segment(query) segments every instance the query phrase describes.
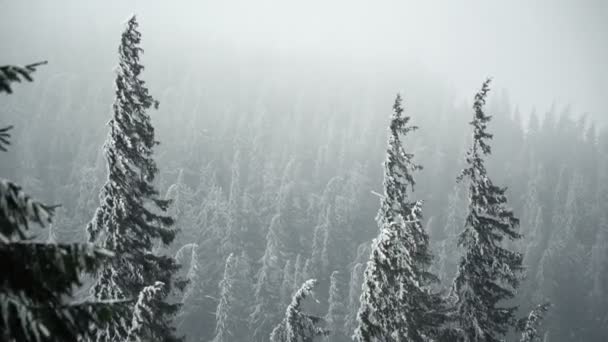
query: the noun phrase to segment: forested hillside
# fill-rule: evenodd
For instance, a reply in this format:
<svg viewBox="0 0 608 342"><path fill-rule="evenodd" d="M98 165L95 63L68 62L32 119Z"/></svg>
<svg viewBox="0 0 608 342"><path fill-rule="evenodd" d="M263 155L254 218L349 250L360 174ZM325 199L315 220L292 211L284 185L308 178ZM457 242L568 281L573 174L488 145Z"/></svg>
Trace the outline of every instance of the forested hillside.
<svg viewBox="0 0 608 342"><path fill-rule="evenodd" d="M315 83L314 77L302 84L262 71L246 74L238 87L229 81L245 74L226 70L223 83L207 81L204 69L178 71L144 69L145 26L141 40L134 16L116 41L120 46L114 84L106 84L87 74L54 74L52 62L22 71L34 80L0 78L14 94L0 93L1 127L11 125L8 149L0 154L0 174L48 205L36 211L52 211L52 221L31 212L30 203L10 208L11 198L24 198L8 180L0 182L1 255L11 255L10 245L21 239L37 245L68 246L89 256L73 272L62 288L46 287L44 277L37 279L58 305L68 296L75 302L106 306L85 312L97 328L78 326L78 337L96 341L261 341L356 341L494 341L605 341L608 327L608 131L566 105L522 113L500 88L500 78L470 91L470 101L455 101L449 89L431 77L422 83L386 74L387 84ZM0 287L2 336L8 341L52 341L7 328L19 312L4 308L20 280ZM7 228L14 210L26 210L21 234ZM39 328L52 336L56 329L76 329L76 326ZM2 272L20 269L3 261ZM29 267L41 261L31 257ZM66 341L76 340L61 332Z"/></svg>

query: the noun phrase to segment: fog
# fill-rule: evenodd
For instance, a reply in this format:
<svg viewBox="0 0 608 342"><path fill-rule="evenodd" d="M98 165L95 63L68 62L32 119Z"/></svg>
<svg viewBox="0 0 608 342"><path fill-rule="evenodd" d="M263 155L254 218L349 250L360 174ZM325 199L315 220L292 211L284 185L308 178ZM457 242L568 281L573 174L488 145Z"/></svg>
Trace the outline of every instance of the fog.
<svg viewBox="0 0 608 342"><path fill-rule="evenodd" d="M0 151L0 203L0 252L11 260L0 265L0 274L13 275L18 281L0 284L0 305L30 298L9 286L26 284L35 295L44 283L69 284L69 289L44 292L53 299L38 298L38 305L127 299L107 323L79 314L87 331L54 326L67 318L52 320L49 339L31 340L14 332L36 326L0 311L0 341L55 341L59 332L79 333L78 341L179 341L179 335L187 342L286 341L295 313L304 330L321 325L330 335L304 341L391 341L395 334L405 341L466 341L449 334L476 320L466 320L457 281L468 269L492 264L493 272L506 272L495 284L508 289L496 306L518 306L503 327L487 334L517 342L526 317L546 316L541 320L528 319L526 342L606 341L608 334L608 130L608 2L600 0L427 1L291 0L160 1L0 0ZM115 251L115 256L71 273L76 279L61 279L66 268L19 256L7 247L19 239L53 248L86 244ZM483 156L482 176L457 179L479 147L486 119L492 153ZM22 226L12 218L25 196L20 190L51 206L40 209L54 211L51 223L38 221L31 203L23 203L23 217L40 225ZM497 234L489 249L478 251L464 240L473 229L482 236L492 229ZM134 21L141 36L143 72L138 76L131 48ZM33 80L11 81L9 65L24 65L41 61L49 63L23 72ZM378 323L375 340L361 338L366 324ZM501 263L495 246L514 252L511 263ZM411 322L405 318L424 311L441 318ZM497 215L498 228L481 224L486 215ZM404 114L418 130L398 129ZM490 255L495 259L466 264L470 256ZM430 297L438 300L421 311L415 307ZM314 284L314 300L298 301ZM520 223L504 222L509 207ZM14 269L35 274L26 283ZM145 299L161 299L147 312ZM479 89L490 76L489 94ZM382 237L395 249L383 252ZM376 308L365 323L365 308ZM516 272L520 283L505 280ZM31 314L43 324L50 318ZM4 94L7 81L14 93ZM388 317L384 327L378 314ZM397 94L403 97L401 114ZM22 307L37 307L35 300Z"/></svg>
<svg viewBox="0 0 608 342"><path fill-rule="evenodd" d="M135 13L139 15L144 34L145 59L149 69L175 64L178 76L182 65L200 64L206 55L218 55L223 63L232 63L244 73L257 66L255 57L273 64L272 69L297 65L299 69L316 66L312 73L323 73L320 77L332 79L338 70L364 81L377 79L381 72L420 71L424 76L438 79L457 94L458 98L470 98L470 91L486 76L495 77L498 87L506 90L525 114L535 107L544 111L554 102L560 105L570 104L579 113L588 113L600 119L607 106L608 50L608 4L600 0L588 1L458 1L231 1L52 1L3 1L0 26L4 61L47 59L52 62L46 73L61 72L105 71L113 67L116 39L128 15ZM296 73L295 78L308 78L311 72ZM218 68L217 63L205 67Z"/></svg>

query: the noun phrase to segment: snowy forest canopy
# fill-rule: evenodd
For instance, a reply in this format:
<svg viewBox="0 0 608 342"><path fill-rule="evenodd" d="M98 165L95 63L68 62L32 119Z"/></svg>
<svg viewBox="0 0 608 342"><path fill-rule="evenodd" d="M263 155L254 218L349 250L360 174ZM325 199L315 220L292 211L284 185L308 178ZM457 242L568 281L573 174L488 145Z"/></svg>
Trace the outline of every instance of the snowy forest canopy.
<svg viewBox="0 0 608 342"><path fill-rule="evenodd" d="M608 334L608 218L604 204L608 195L608 131L566 106L522 114L502 92L489 91L489 80L479 89L470 89L472 102L456 103L449 91L436 81L409 82L402 96L373 85L300 84L292 92L290 75L264 77L264 71L240 82L245 87L232 90L227 84L204 82L205 73L239 78L238 70L195 70L182 80L171 79L171 71L145 71L139 32L133 16L120 36L114 87L97 82L91 74L57 74L38 82L38 73L52 74L52 63L0 68L1 155L0 207L2 274L9 275L0 288L2 338L9 341L268 341L495 341L603 341Z"/></svg>

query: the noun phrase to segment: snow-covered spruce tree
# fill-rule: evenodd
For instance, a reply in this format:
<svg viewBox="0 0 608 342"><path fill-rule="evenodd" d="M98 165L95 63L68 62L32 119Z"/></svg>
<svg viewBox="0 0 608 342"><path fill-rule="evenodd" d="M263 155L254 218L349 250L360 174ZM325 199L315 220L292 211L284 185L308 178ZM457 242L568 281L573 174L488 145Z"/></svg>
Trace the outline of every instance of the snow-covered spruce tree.
<svg viewBox="0 0 608 342"><path fill-rule="evenodd" d="M219 301L216 310L216 321L215 336L212 342L224 342L233 340L235 335L236 323L234 320L237 313L234 309L235 295L235 286L238 258L231 253L226 260L223 278L219 285L220 287L220 292Z"/></svg>
<svg viewBox="0 0 608 342"><path fill-rule="evenodd" d="M451 296L454 300L453 311L450 315L453 326L447 330L446 337L449 341L484 342L500 342L515 322L514 316L516 307L502 306L505 300L512 299L521 279L522 263L522 254L506 249L503 245L505 237L513 240L521 237L517 230L519 221L507 206L506 189L494 185L486 171L484 157L492 152L488 140L493 137L486 129L491 117L484 113L484 107L489 89L490 79L484 82L480 91L475 95L473 120L469 123L473 126L473 142L466 156L466 167L458 178L460 182L466 178L469 183L469 205L464 230L459 237L459 246L464 247L464 254L459 263L457 273L451 289Z"/></svg>
<svg viewBox="0 0 608 342"><path fill-rule="evenodd" d="M140 292L136 303L133 310L133 316L129 328L126 340L128 342L143 342L148 341L147 337L154 334L149 330L152 326L151 322L155 319L153 307L153 302L161 297L164 285L161 281L154 284L143 288Z"/></svg>
<svg viewBox="0 0 608 342"><path fill-rule="evenodd" d="M521 336L520 342L541 342L541 337L538 331L538 329L544 317L550 306L549 303L539 305L533 309L523 323L523 330Z"/></svg>
<svg viewBox="0 0 608 342"><path fill-rule="evenodd" d="M323 208L323 215L319 217L319 222L314 230L313 237L313 241L310 261L304 271L307 277L317 277L319 278L326 273L326 268L329 263L325 246L328 238L328 231L330 223L329 220L330 208Z"/></svg>
<svg viewBox="0 0 608 342"><path fill-rule="evenodd" d="M296 256L296 260L294 266L293 278L291 282L292 282L293 287L292 288L292 293L294 293L298 290L297 285L302 283L303 279L302 275L304 274L304 266L305 261L302 257L300 253Z"/></svg>
<svg viewBox="0 0 608 342"><path fill-rule="evenodd" d="M119 62L116 79L116 97L113 107L113 116L108 125L110 129L104 147L105 155L108 166L108 178L100 193L100 205L87 228L90 242L114 252L118 255L97 272L92 293L97 300L120 299L136 299L143 288L158 281L164 284L157 298L150 303L154 320L148 322L146 341L178 341L171 321L178 308L178 304L170 304L165 300L175 285L184 285L173 279L178 267L173 257L152 254L153 245L159 240L167 246L175 238L176 230L171 227L173 219L165 214L171 201L161 199L153 184L158 169L152 156L154 146L158 144L154 137L154 129L147 111L151 107L157 107L158 103L150 96L144 82L139 78L143 68L139 61L142 50L139 46L141 36L137 29L137 22L135 16L129 19L122 35L119 50ZM128 332L124 323L114 321L99 333L97 340L102 342L123 340Z"/></svg>
<svg viewBox="0 0 608 342"><path fill-rule="evenodd" d="M439 296L431 292L430 285L436 278L429 273L431 258L428 245L428 237L421 224L421 202L411 203L408 199L408 187L414 188L415 183L412 173L422 168L412 162L413 155L405 151L400 138L416 128L408 125L410 118L404 115L399 94L395 101L389 131L387 155L384 165L384 194L376 220L380 229L379 235L372 244L372 251L365 272L357 325L354 336L355 340L360 342L377 341L427 341L433 336L441 321L438 309L440 302Z"/></svg>
<svg viewBox="0 0 608 342"><path fill-rule="evenodd" d="M348 334L354 331L357 325L357 314L360 303L360 297L362 288L362 284L364 272L364 266L362 263L358 263L353 266L351 271L349 283L348 302L347 309L347 313L345 318L344 327L344 331Z"/></svg>
<svg viewBox="0 0 608 342"><path fill-rule="evenodd" d="M228 197L227 210L227 221L221 243L221 251L223 255L227 255L231 253L236 253L242 249L242 244L240 235L242 222L239 218L241 205L240 206L241 196L239 183L240 175L240 170L239 166L240 160L240 154L238 150L235 153L232 164L231 176L231 180Z"/></svg>
<svg viewBox="0 0 608 342"><path fill-rule="evenodd" d="M285 306L289 304L291 300L291 297L293 293L294 283L294 271L295 273L294 265L291 260L287 260L283 269L283 274L282 281L280 289L280 303Z"/></svg>
<svg viewBox="0 0 608 342"><path fill-rule="evenodd" d="M280 301L279 294L281 283L282 272L281 261L281 250L280 241L277 230L280 230L280 215L275 215L272 220L269 227L266 240L267 240L265 252L262 258L262 264L257 276L257 282L255 286L254 302L253 311L249 318L249 328L252 334L251 341L266 341L270 332L275 324L280 321L279 310L278 305Z"/></svg>
<svg viewBox="0 0 608 342"><path fill-rule="evenodd" d="M346 307L344 302L345 298L341 286L341 281L339 271L333 271L330 277L330 282L328 302L328 310L325 319L327 324L327 328L330 332L326 339L327 341L340 342L349 341L348 337L344 333L344 327L346 311Z"/></svg>
<svg viewBox="0 0 608 342"><path fill-rule="evenodd" d="M316 284L316 279L308 279L294 295L290 304L287 308L285 313L285 317L272 331L270 337L270 342L310 342L314 341L316 337L326 336L329 331L319 326L323 321L322 318L302 312L302 303L305 298L313 294L313 289Z"/></svg>
<svg viewBox="0 0 608 342"><path fill-rule="evenodd" d="M117 316L125 313L120 304L92 302L75 302L73 296L75 288L82 285L82 273L95 271L113 253L84 244L62 244L33 242L31 235L28 231L32 222L46 227L51 222L52 208L32 199L17 185L7 180L0 179L0 271L3 279L0 285L0 340L9 342L50 341L77 341L81 338L95 337L95 329L104 325L110 318L113 313Z"/></svg>

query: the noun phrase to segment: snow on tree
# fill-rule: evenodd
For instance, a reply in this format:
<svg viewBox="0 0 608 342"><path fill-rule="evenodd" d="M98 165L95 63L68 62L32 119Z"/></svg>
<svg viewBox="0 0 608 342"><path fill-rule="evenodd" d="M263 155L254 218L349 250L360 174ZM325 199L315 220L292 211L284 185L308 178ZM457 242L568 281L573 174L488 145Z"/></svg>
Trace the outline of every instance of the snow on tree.
<svg viewBox="0 0 608 342"><path fill-rule="evenodd" d="M304 269L304 262L305 262L300 253L296 257L295 261L294 266L293 278L291 282L293 286L292 289L291 293L295 293L298 289L297 286L302 283L304 278L303 275L305 270Z"/></svg>
<svg viewBox="0 0 608 342"><path fill-rule="evenodd" d="M347 314L345 318L344 327L344 331L348 334L354 331L357 325L357 315L358 309L360 305L360 297L362 288L363 278L365 268L364 268L362 263L358 263L353 266L350 275L348 297Z"/></svg>
<svg viewBox="0 0 608 342"><path fill-rule="evenodd" d="M330 282L328 302L328 310L324 321L327 323L327 327L330 332L326 339L327 341L338 342L347 341L348 339L344 332L345 315L346 315L345 297L342 290L340 275L338 271L333 271L330 277Z"/></svg>
<svg viewBox="0 0 608 342"><path fill-rule="evenodd" d="M294 285L294 271L295 273L294 265L291 260L287 260L283 269L283 274L281 286L280 291L280 301L281 305L289 305L293 291Z"/></svg>
<svg viewBox="0 0 608 342"><path fill-rule="evenodd" d="M92 293L97 300L129 299L137 297L143 288L158 281L165 285L160 294L161 299L151 302L154 320L148 322L148 340L178 341L171 321L179 306L165 300L175 286L182 287L173 278L179 266L172 257L152 254L155 241L160 241L165 245L171 244L177 231L171 227L173 219L165 214L171 201L161 199L153 184L158 169L152 156L154 146L158 144L154 136L154 129L147 111L151 107L157 107L158 103L149 94L144 82L140 77L143 67L140 63L140 56L143 50L139 46L141 37L135 15L127 21L119 49L119 64L116 77L116 97L113 106L113 116L109 123L109 133L104 146L104 150L108 168L108 178L100 193L100 205L87 228L90 242L115 252L118 256L107 263L97 273ZM127 332L123 324L115 321L99 333L98 342L125 339Z"/></svg>
<svg viewBox="0 0 608 342"><path fill-rule="evenodd" d="M304 271L307 277L319 277L325 274L329 263L327 249L329 223L330 207L323 209L323 215L319 217L319 222L314 230L311 256L310 261Z"/></svg>
<svg viewBox="0 0 608 342"><path fill-rule="evenodd" d="M97 329L112 318L124 315L124 303L106 303L75 300L75 290L83 284L82 274L98 269L102 263L114 255L109 251L82 244L57 244L54 240L52 230L52 219L55 207L46 205L33 199L23 191L19 185L4 179L0 179L0 273L2 277L0 284L0 340L10 342L47 342L60 340L69 342L94 337ZM0 67L0 91L11 93L10 83L22 78L32 81L31 74L40 63L24 67ZM30 233L31 223L49 228L49 238L46 243L34 242L34 236ZM10 141L9 127L0 129L0 150L6 151Z"/></svg>
<svg viewBox="0 0 608 342"><path fill-rule="evenodd" d="M394 105L390 125L386 160L384 164L384 193L376 220L380 231L379 236L372 242L372 252L365 271L361 303L358 314L358 324L354 336L355 341L399 341L403 340L420 341L429 340L442 321L438 313L440 298L430 290L430 284L437 280L429 271L431 260L428 244L428 236L421 224L421 202L408 202L408 186L413 190L415 183L412 173L422 168L413 162L413 155L406 152L400 139L418 127L408 125L410 118L402 114L401 97L397 95Z"/></svg>
<svg viewBox="0 0 608 342"><path fill-rule="evenodd" d="M544 304L541 304L535 307L529 314L523 325L523 330L521 336L520 342L541 342L541 336L538 331L538 327L539 327L544 317L550 306L549 302Z"/></svg>
<svg viewBox="0 0 608 342"><path fill-rule="evenodd" d="M22 341L77 341L81 338L95 337L95 330L105 324L112 315L117 316L124 313L119 304L92 302L74 302L74 290L82 284L82 274L96 269L113 254L108 251L81 244L62 244L33 242L29 230L32 223L45 227L51 224L53 208L34 200L22 191L19 186L7 180L0 179L0 261L0 271L4 277L0 287L0 340L11 342Z"/></svg>
<svg viewBox="0 0 608 342"><path fill-rule="evenodd" d="M310 279L306 281L294 295L289 306L286 308L285 317L272 331L270 337L270 342L310 342L314 341L316 337L326 336L329 331L319 326L324 320L317 316L302 312L302 303L307 297L313 295L313 289L316 284L316 279Z"/></svg>
<svg viewBox="0 0 608 342"><path fill-rule="evenodd" d="M234 319L237 314L234 309L235 295L235 286L238 258L231 253L226 260L223 278L219 285L220 287L220 292L219 301L216 310L216 321L215 336L212 342L223 342L233 340L235 333L236 325Z"/></svg>
<svg viewBox="0 0 608 342"><path fill-rule="evenodd" d="M239 219L240 211L240 202L241 198L239 182L240 176L240 169L239 165L240 159L240 154L238 150L235 153L232 164L231 176L231 180L228 197L227 210L227 221L224 236L222 237L221 248L223 254L237 253L241 249L242 245L240 236L241 230L241 220Z"/></svg>
<svg viewBox="0 0 608 342"><path fill-rule="evenodd" d="M185 260L189 251L188 269L185 276L187 283L184 289L181 301L182 305L182 311L186 309L185 305L193 300L196 295L196 290L200 281L198 250L199 246L194 243L190 243L181 247L176 253L175 258L174 258L179 265L186 265Z"/></svg>
<svg viewBox="0 0 608 342"><path fill-rule="evenodd" d="M137 342L150 341L154 333L151 329L151 322L155 319L154 314L154 301L161 299L164 283L160 282L157 282L153 285L144 287L140 292L136 303L133 310L133 315L127 336L126 341L131 342Z"/></svg>
<svg viewBox="0 0 608 342"><path fill-rule="evenodd" d="M269 227L266 240L266 249L261 261L261 267L258 273L254 297L254 307L249 319L249 327L252 333L251 337L253 341L266 341L272 328L280 319L277 314L279 311L278 305L280 300L279 295L282 274L280 244L279 238L277 231L280 225L280 215L275 215L272 220Z"/></svg>
<svg viewBox="0 0 608 342"><path fill-rule="evenodd" d="M493 137L487 130L487 125L491 118L483 112L490 83L489 79L484 82L480 92L476 94L473 107L474 117L470 124L473 126L473 143L466 155L467 165L458 179L461 181L466 178L469 182L469 205L464 230L459 237L459 246L464 247L464 255L459 262L457 274L451 289L451 296L454 300L454 306L451 315L453 326L449 330L450 340L471 342L475 341L496 342L500 341L513 325L516 307L503 306L505 301L512 298L520 282L522 267L522 254L503 247L505 237L514 240L520 238L517 228L519 221L507 206L506 189L496 186L487 175L484 156L491 154L491 148L487 141Z"/></svg>

